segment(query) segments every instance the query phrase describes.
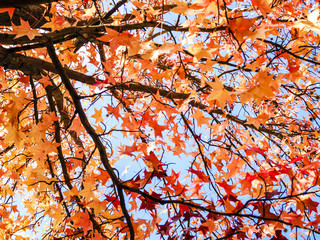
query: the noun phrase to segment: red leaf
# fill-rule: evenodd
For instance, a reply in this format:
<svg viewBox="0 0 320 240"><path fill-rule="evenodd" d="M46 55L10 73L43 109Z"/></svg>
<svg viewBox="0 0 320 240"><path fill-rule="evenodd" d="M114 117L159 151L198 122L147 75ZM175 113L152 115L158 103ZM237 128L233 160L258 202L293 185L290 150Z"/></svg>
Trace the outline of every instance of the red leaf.
<svg viewBox="0 0 320 240"><path fill-rule="evenodd" d="M276 236L272 236L274 237L270 240L289 240L284 236L282 235L282 231L280 230L276 230Z"/></svg>
<svg viewBox="0 0 320 240"><path fill-rule="evenodd" d="M118 198L116 197L105 195L107 201L112 203L116 209L117 208L120 206L120 202Z"/></svg>
<svg viewBox="0 0 320 240"><path fill-rule="evenodd" d="M267 179L269 176L272 180L277 181L276 175L277 176L281 174L282 173L273 169L268 169L266 170L260 170L259 174L262 178Z"/></svg>
<svg viewBox="0 0 320 240"><path fill-rule="evenodd" d="M266 150L260 148L256 146L252 146L254 147L251 147L245 150L248 155L252 155L253 154L258 153L264 156L266 156Z"/></svg>
<svg viewBox="0 0 320 240"><path fill-rule="evenodd" d="M232 186L234 185L228 185L226 181L224 180L221 182L217 182L218 185L224 188L227 194L230 195L234 195L234 193L232 191L234 187Z"/></svg>
<svg viewBox="0 0 320 240"><path fill-rule="evenodd" d="M169 235L170 231L170 229L173 227L169 225L172 224L167 220L165 224L161 225L158 225L158 233L165 235Z"/></svg>
<svg viewBox="0 0 320 240"><path fill-rule="evenodd" d="M190 212L190 211L189 207L183 204L180 204L179 206L180 212L183 216L185 212L191 213Z"/></svg>
<svg viewBox="0 0 320 240"><path fill-rule="evenodd" d="M189 172L196 174L198 177L200 179L204 182L210 182L209 177L204 174L204 172L192 169L193 168L189 168Z"/></svg>
<svg viewBox="0 0 320 240"><path fill-rule="evenodd" d="M19 78L18 79L19 81L23 83L27 86L29 86L30 80L30 76L26 76L22 74L21 74Z"/></svg>
<svg viewBox="0 0 320 240"><path fill-rule="evenodd" d="M155 154L153 154L155 153L151 151L149 155L145 155L144 159L145 157L145 161L146 160L151 162L154 169L158 169L159 165L161 165L161 161L159 161Z"/></svg>
<svg viewBox="0 0 320 240"><path fill-rule="evenodd" d="M155 209L156 204L157 203L148 198L143 198L145 197L141 196L139 198L142 202L140 207L140 211L142 209L146 209L151 211ZM161 196L161 195L154 192L152 192L151 195L156 198L160 198Z"/></svg>

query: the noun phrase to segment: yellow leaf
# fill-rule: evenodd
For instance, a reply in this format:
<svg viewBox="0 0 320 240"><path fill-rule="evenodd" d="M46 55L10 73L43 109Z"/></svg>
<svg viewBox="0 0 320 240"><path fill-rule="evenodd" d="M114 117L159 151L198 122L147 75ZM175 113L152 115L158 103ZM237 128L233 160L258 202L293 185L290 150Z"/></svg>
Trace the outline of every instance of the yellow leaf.
<svg viewBox="0 0 320 240"><path fill-rule="evenodd" d="M185 1L181 1L175 0L174 2L178 5L170 10L172 11L172 12L180 14L186 14L189 9L188 5Z"/></svg>
<svg viewBox="0 0 320 240"><path fill-rule="evenodd" d="M14 143L18 148L19 148L23 147L24 143L25 135L26 134L22 132L17 130L17 129L14 125L10 125L10 123L6 128L6 129L8 132L5 137L4 141L10 145Z"/></svg>

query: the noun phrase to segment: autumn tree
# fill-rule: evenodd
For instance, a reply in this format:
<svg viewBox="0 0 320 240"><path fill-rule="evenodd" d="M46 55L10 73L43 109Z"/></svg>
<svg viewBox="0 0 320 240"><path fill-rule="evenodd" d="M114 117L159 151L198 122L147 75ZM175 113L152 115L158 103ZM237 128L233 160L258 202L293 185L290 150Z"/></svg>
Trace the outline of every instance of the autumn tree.
<svg viewBox="0 0 320 240"><path fill-rule="evenodd" d="M63 1L35 0L2 0L0 4L0 179L0 235L4 239L190 239L265 239L282 240L291 238L316 239L320 238L319 187L320 86L319 81L320 8L316 1L290 0L212 0L181 1L177 0L119 0L67 0Z"/></svg>

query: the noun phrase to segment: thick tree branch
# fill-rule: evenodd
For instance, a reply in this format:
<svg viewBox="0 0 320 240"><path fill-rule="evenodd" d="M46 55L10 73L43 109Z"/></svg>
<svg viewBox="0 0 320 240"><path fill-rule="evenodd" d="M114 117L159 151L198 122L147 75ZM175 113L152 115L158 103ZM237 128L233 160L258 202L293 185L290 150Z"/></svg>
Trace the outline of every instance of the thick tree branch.
<svg viewBox="0 0 320 240"><path fill-rule="evenodd" d="M48 62L40 59L25 56L21 54L14 53L10 53L8 49L0 48L0 66L10 69L14 69L22 71L26 74L35 76L40 74L42 70L45 70L58 74L60 73L53 63ZM158 91L161 96L170 99L187 99L189 96L189 94L181 93L174 92L161 89L156 87L138 84L139 83L118 83L107 87L107 88L112 89L139 91L147 93L157 94ZM86 75L66 68L63 68L69 78L73 79L86 84L92 85L100 81L99 80L91 76ZM232 115L228 114L225 116L230 120L251 128L268 134L273 135L282 139L284 136L280 133L273 130L262 127L257 128L251 124L246 124L246 120L242 120ZM207 109L207 106L197 101L192 100L188 103L192 106L197 107L201 109ZM209 112L221 115L225 114L222 110L218 109L214 109Z"/></svg>
<svg viewBox="0 0 320 240"><path fill-rule="evenodd" d="M61 146L62 140L61 142L61 137L60 130L61 132L60 124L58 121L54 121L55 131L55 141L60 144L57 148L58 157L61 167L65 182L69 190L72 190L74 186L72 184L71 178L70 178L68 169L65 157L64 157ZM79 197L77 195L76 200L78 205L83 211L87 211L94 228L98 230L101 235L104 236L103 231L102 231L100 226L94 218L94 215L84 207L83 206ZM55 112L56 116L57 114L55 106L53 99L53 95L52 88L51 86L47 86L46 89L48 102L49 102L50 111Z"/></svg>
<svg viewBox="0 0 320 240"><path fill-rule="evenodd" d="M296 6L283 12L278 10L291 1L275 1L267 6L239 4L231 8L226 0L203 4L195 2L171 4L152 1L117 0L106 4L105 0L0 0L0 72L3 78L0 87L0 126L3 130L0 136L0 177L3 181L2 218L4 234L14 238L19 235L19 231L32 227L35 233L48 238L94 238L113 239L122 237L133 240L159 234L161 238L196 238L202 236L206 239L250 238L252 233L243 228L252 228L256 236L265 236L267 225L274 224L279 228L267 233L270 238L282 238L288 228L306 235L320 235L318 227L319 209L319 155L318 146L320 122L319 93L319 41L315 33L319 6L315 6L307 13L296 10L311 8L307 1L294 2ZM30 221L23 221L25 217L12 200L21 191L33 191L24 197L26 209L32 214ZM150 215L141 218L141 210ZM82 50L79 54L73 55L78 48ZM160 210L168 211L165 217ZM47 216L51 224L46 225ZM86 214L79 218L78 213Z"/></svg>
<svg viewBox="0 0 320 240"><path fill-rule="evenodd" d="M54 2L58 2L58 0L1 0L0 3L0 8L9 8L24 7L32 5L36 5L48 3Z"/></svg>
<svg viewBox="0 0 320 240"><path fill-rule="evenodd" d="M50 72L58 74L58 70L56 69L55 65L46 61L36 58L25 56L21 54L11 53L7 49L0 47L0 65L6 69L10 69L19 70L25 73L26 75L39 76L42 71L46 70ZM64 69L69 77L78 81L91 85L96 83L96 79L90 76L65 68Z"/></svg>
<svg viewBox="0 0 320 240"><path fill-rule="evenodd" d="M105 32L105 27L121 32L129 30L135 30L149 27L153 27L163 29L168 31L183 32L188 32L190 28L186 27L179 27L167 25L160 22L154 21L150 21L146 22L142 22L129 24L94 26L74 26L55 31L51 33L43 34L43 36L37 36L31 40L26 36L15 39L15 35L11 34L6 34L4 33L0 34L0 44L12 45L15 44L21 44L42 43L43 47L49 37L54 43L59 42L64 42L64 41L76 38L80 36L86 35L95 39L96 38L102 36ZM199 28L199 32L205 32L209 33L213 32L222 31L228 29L224 26L219 26L214 28Z"/></svg>
<svg viewBox="0 0 320 240"><path fill-rule="evenodd" d="M24 20L22 21L27 21L31 27L35 28L39 28L48 21L44 18L44 16L46 8L41 5L37 5L35 6L30 6L23 8L16 8L13 15L11 19L8 13L9 12L4 12L0 13L0 26L12 26L12 24L17 25L15 26L21 25L21 23L20 19Z"/></svg>

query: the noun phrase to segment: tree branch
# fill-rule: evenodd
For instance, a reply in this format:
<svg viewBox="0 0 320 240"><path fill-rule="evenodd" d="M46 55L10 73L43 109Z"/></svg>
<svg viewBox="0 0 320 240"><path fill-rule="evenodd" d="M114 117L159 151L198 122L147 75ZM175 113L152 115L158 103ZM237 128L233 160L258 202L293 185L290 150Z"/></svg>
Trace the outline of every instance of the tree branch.
<svg viewBox="0 0 320 240"><path fill-rule="evenodd" d="M48 42L47 47L48 53L53 63L56 67L59 75L60 75L61 79L69 93L73 101L75 107L79 115L82 124L95 143L97 148L99 152L101 161L112 180L115 185L116 185L118 193L120 200L120 205L128 226L130 234L130 239L133 240L135 239L134 229L132 224L131 219L125 204L125 200L123 192L121 183L110 164L108 158L105 148L98 135L90 124L87 116L83 109L78 95L76 91L69 80L67 73L61 64L55 52L55 49L52 42Z"/></svg>
<svg viewBox="0 0 320 240"><path fill-rule="evenodd" d="M1 0L0 3L0 8L9 8L24 7L32 5L36 5L48 3L54 2L58 2L60 0Z"/></svg>
<svg viewBox="0 0 320 240"><path fill-rule="evenodd" d="M23 54L12 53L8 50L0 47L0 66L10 69L14 69L19 70L23 72L27 75L39 76L43 69L54 73L59 74L59 71L54 64L40 59L35 58L22 55ZM181 93L174 92L161 89L156 87L144 85L136 83L116 83L115 85L111 85L105 88L112 89L138 91L155 94L159 93L163 97L173 100L174 99L187 99L189 96L189 94ZM67 68L63 68L65 72L68 77L77 81L87 84L92 85L100 81L99 79L71 70ZM246 120L242 120L232 115L228 114L227 113L226 118L232 121L237 123L268 134L273 135L279 138L285 138L282 134L273 130L262 127L257 128L251 124L246 124ZM207 106L200 102L199 102L193 100L188 103L192 106L197 107L202 110L207 109ZM209 112L221 115L225 114L222 110L218 109L214 109Z"/></svg>
<svg viewBox="0 0 320 240"><path fill-rule="evenodd" d="M89 37L96 38L102 36L105 32L105 27L115 30L119 32L130 30L135 30L149 27L153 27L163 29L168 31L183 32L188 32L190 28L186 27L179 27L167 25L163 23L155 21L149 21L147 22L143 22L128 24L110 25L88 26L74 26L55 31L51 33L43 34L43 36L37 36L31 40L26 36L21 37L15 40L15 34L6 34L4 33L0 34L0 44L4 44L8 45L19 44L42 43L44 46L48 38L52 39L53 42L62 42L76 38L82 35L88 35ZM228 29L224 26L219 26L214 28L199 28L199 32L205 32L209 33L213 32L222 31Z"/></svg>
<svg viewBox="0 0 320 240"><path fill-rule="evenodd" d="M293 226L308 230L316 233L320 234L320 231L307 227L298 226L292 223L287 222L279 218L273 218L264 216L260 216L252 214L244 214L237 212L222 212L214 210L212 208L204 206L199 205L190 201L182 200L167 200L155 197L147 193L135 188L122 184L123 189L125 189L128 191L137 193L141 195L145 198L149 199L152 201L162 205L167 204L179 204L184 205L189 207L218 215L224 216L235 217L253 218L266 221L272 221L281 223L289 226Z"/></svg>
<svg viewBox="0 0 320 240"><path fill-rule="evenodd" d="M11 19L8 13L9 12L4 12L0 13L0 26L12 26L12 24L17 25L15 26L21 25L21 23L20 19L29 23L31 27L35 28L39 28L47 22L47 21L44 17L45 12L46 8L41 5L38 5L34 6L30 6L23 8L16 8L12 17Z"/></svg>

